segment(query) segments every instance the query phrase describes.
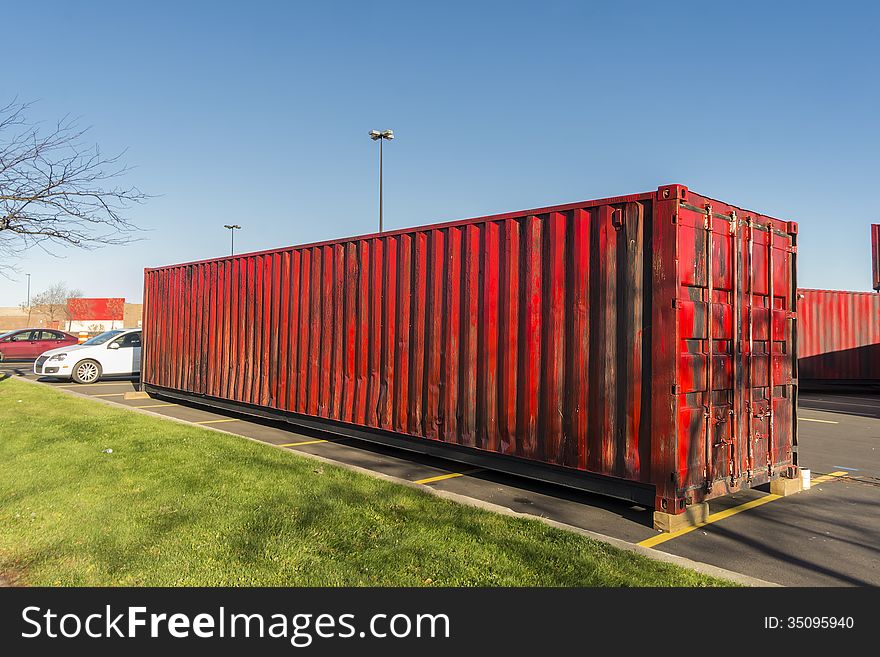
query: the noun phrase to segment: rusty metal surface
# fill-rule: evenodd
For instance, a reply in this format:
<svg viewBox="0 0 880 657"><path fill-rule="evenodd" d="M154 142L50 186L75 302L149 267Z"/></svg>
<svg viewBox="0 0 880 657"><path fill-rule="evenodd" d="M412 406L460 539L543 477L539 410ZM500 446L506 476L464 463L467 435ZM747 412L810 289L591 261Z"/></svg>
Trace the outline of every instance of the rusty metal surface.
<svg viewBox="0 0 880 657"><path fill-rule="evenodd" d="M880 384L880 293L802 289L799 293L798 315L799 319L799 376L802 381L811 382L867 383Z"/></svg>
<svg viewBox="0 0 880 657"><path fill-rule="evenodd" d="M765 481L793 463L795 226L700 196L677 184L651 192L145 270L143 382L158 388L352 425L391 432L400 437L461 447L655 487L657 506L676 513L692 502Z"/></svg>

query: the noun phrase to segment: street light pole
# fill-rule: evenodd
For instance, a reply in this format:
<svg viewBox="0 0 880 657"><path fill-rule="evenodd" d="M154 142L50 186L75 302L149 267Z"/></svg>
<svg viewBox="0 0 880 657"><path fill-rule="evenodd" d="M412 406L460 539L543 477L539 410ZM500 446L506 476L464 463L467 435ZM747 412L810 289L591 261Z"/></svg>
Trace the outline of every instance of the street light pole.
<svg viewBox="0 0 880 657"><path fill-rule="evenodd" d="M384 139L379 139L380 147L380 175L379 198L379 233L383 233L383 145Z"/></svg>
<svg viewBox="0 0 880 657"><path fill-rule="evenodd" d="M385 131L372 130L369 134L370 138L375 141L379 141L380 145L380 174L379 197L379 233L383 233L383 140L394 140L394 134L392 130L383 130Z"/></svg>
<svg viewBox="0 0 880 657"><path fill-rule="evenodd" d="M234 231L238 229L242 229L240 225L232 224L234 225L224 225L224 229L225 228L230 230L231 240L231 248L230 255L234 255Z"/></svg>
<svg viewBox="0 0 880 657"><path fill-rule="evenodd" d="M30 327L31 311L30 291L31 283L31 273L26 273L27 281L27 300L28 316L27 323Z"/></svg>

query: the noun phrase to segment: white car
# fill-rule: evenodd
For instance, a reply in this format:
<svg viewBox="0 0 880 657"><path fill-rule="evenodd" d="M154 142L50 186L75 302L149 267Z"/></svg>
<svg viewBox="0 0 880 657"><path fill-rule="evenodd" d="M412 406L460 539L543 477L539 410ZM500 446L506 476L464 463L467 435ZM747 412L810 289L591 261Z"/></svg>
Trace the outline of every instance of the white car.
<svg viewBox="0 0 880 657"><path fill-rule="evenodd" d="M92 383L99 380L102 375L136 375L140 373L141 350L141 329L123 329L104 332L80 344L56 348L42 353L34 363L34 371L36 375L70 379L77 383Z"/></svg>

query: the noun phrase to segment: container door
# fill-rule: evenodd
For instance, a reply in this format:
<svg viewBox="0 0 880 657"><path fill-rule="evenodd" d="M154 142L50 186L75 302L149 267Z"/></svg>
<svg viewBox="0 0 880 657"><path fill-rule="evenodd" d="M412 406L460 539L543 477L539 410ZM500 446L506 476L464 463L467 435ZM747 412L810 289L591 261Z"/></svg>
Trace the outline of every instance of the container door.
<svg viewBox="0 0 880 657"><path fill-rule="evenodd" d="M794 224L787 233L764 218L747 217L744 225L746 276L744 294L745 329L743 350L746 380L744 395L746 447L742 464L745 476L760 480L776 474L778 469L794 463L792 449L797 443L794 409L796 402L796 353L795 345L796 323L796 236Z"/></svg>
<svg viewBox="0 0 880 657"><path fill-rule="evenodd" d="M739 284L734 259L738 237L732 220L709 209L704 210L682 204L679 215L680 287L677 301L680 344L679 420L679 465L682 482L686 488L701 489L720 479L735 475L735 460L731 457L735 447L736 430L735 355L741 326L737 290Z"/></svg>
<svg viewBox="0 0 880 657"><path fill-rule="evenodd" d="M675 303L678 310L679 343L679 384L677 388L679 407L679 476L684 488L694 490L733 489L767 480L776 464L791 462L792 395L794 270L792 237L781 230L782 222L769 229L770 219L738 215L729 205L706 203L704 208L682 203L678 214L680 285Z"/></svg>

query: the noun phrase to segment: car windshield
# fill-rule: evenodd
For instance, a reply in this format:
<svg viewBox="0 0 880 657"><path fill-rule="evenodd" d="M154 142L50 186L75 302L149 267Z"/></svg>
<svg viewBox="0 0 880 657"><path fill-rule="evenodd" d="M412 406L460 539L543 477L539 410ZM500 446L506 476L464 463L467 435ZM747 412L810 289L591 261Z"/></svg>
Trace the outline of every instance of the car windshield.
<svg viewBox="0 0 880 657"><path fill-rule="evenodd" d="M18 331L9 331L1 334L0 335L0 340L12 335Z"/></svg>
<svg viewBox="0 0 880 657"><path fill-rule="evenodd" d="M98 345L106 343L114 337L118 335L124 331L118 330L112 330L100 334L82 343L84 345Z"/></svg>

